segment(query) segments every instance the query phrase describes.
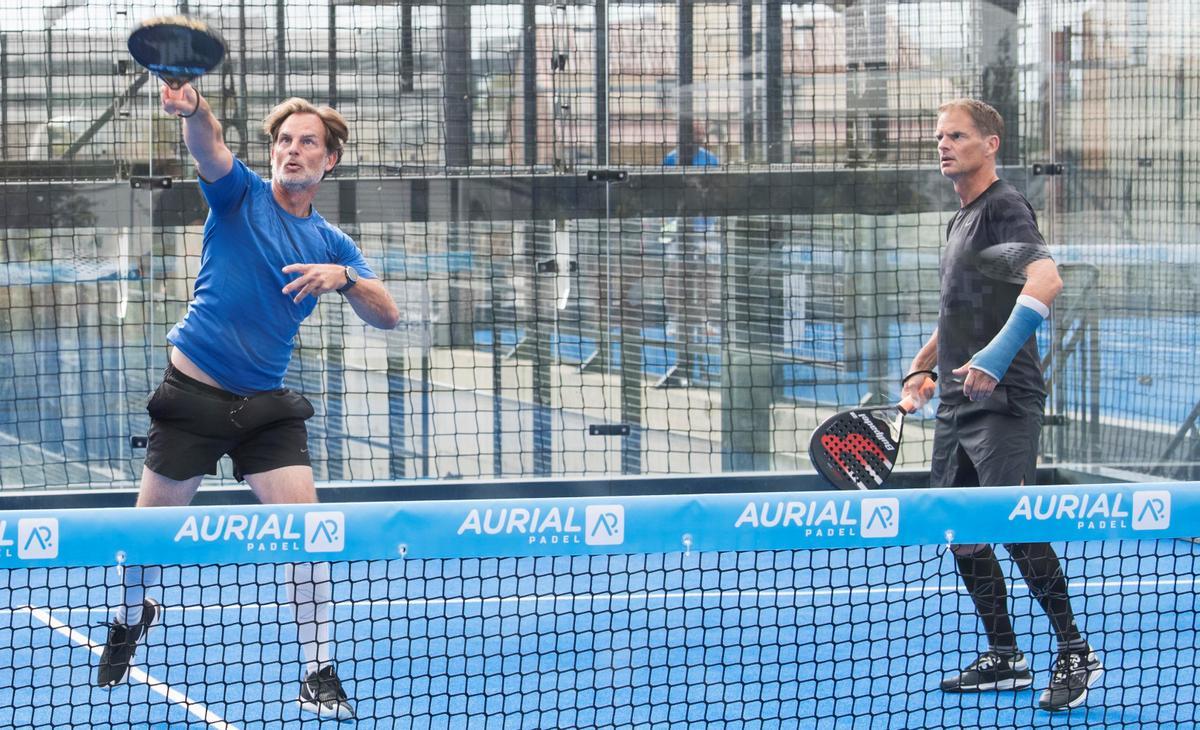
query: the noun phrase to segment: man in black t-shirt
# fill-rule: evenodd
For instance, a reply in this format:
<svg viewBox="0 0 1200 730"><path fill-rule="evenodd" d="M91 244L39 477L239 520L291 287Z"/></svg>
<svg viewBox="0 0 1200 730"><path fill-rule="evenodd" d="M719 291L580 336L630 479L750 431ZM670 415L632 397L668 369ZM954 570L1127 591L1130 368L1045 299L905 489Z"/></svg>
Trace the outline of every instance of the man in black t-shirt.
<svg viewBox="0 0 1200 730"><path fill-rule="evenodd" d="M1035 333L1063 285L1030 205L1019 191L997 177L995 159L1003 134L1003 120L993 107L975 100L963 99L942 105L936 130L941 173L952 181L962 206L947 226L947 243L940 262L940 302L937 328L916 356L903 383L903 395L920 407L940 388L931 471L931 487L1004 486L1033 483L1046 395ZM950 692L1020 689L1030 686L1034 678L1017 643L1007 605L1005 577L991 545L952 545L957 567L989 640L989 648L960 673L942 680L941 689ZM1049 543L1004 545L1057 633L1058 655L1038 705L1046 710L1065 710L1084 703L1089 689L1103 673L1102 663L1076 626L1060 561ZM943 377L936 387L935 365Z"/></svg>

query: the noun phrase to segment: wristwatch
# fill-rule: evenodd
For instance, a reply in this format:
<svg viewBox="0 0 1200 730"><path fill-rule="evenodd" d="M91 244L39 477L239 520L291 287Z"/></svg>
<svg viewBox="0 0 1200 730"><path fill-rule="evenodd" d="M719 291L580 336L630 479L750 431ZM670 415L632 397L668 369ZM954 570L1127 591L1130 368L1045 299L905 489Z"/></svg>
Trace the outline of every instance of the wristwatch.
<svg viewBox="0 0 1200 730"><path fill-rule="evenodd" d="M337 290L338 294L343 294L356 285L359 279L359 275L356 269L351 266L346 266L344 272L348 282Z"/></svg>

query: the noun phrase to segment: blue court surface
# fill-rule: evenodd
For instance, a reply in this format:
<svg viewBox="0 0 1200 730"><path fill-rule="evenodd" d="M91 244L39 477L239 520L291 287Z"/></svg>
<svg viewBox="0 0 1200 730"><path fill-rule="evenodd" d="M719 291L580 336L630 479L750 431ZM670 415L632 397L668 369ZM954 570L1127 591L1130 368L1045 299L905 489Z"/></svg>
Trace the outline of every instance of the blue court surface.
<svg viewBox="0 0 1200 730"><path fill-rule="evenodd" d="M0 671L0 728L302 728L328 726L371 728L761 728L1196 727L1200 720L1197 699L1197 544L1186 539L1058 543L1082 630L1101 653L1107 670L1081 709L1053 715L1034 708L1054 657L1051 629L1019 578L1010 582L1016 629L1036 675L1033 689L959 696L937 690L940 676L969 662L982 646L972 611L944 548L934 546L757 552L358 561L333 563L338 668L361 719L343 724L301 716L296 701L300 671L294 628L281 604L279 565L165 568L159 597L167 607L162 623L152 628L129 683L112 690L90 687L116 573L106 568L30 568L5 571L0 622Z"/></svg>

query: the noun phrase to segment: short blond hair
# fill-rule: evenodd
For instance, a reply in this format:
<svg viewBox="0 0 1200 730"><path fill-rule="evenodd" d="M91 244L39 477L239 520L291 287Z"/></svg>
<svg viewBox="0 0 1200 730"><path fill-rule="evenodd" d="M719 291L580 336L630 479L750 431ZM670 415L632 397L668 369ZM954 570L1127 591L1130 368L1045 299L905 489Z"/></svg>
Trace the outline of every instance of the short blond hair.
<svg viewBox="0 0 1200 730"><path fill-rule="evenodd" d="M270 138L272 147L276 143L279 130L286 119L294 114L301 113L314 114L320 118L326 130L325 145L328 153L336 154L336 164L340 163L349 134L348 124L343 116L334 108L327 106L318 107L307 100L295 96L276 105L262 122L262 130Z"/></svg>
<svg viewBox="0 0 1200 730"><path fill-rule="evenodd" d="M994 135L1003 140L1005 129L1005 123L999 112L993 107L985 102L969 98L961 98L946 102L938 108L939 115L953 109L963 110L970 116L975 127L985 137Z"/></svg>

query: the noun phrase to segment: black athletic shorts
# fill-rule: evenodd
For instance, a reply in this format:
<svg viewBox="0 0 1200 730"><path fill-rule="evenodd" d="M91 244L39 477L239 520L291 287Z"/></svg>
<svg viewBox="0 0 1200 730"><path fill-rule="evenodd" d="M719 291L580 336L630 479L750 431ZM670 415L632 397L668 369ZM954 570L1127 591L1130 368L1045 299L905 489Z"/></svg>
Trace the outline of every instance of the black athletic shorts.
<svg viewBox="0 0 1200 730"><path fill-rule="evenodd" d="M1018 389L998 388L988 399L955 406L940 404L937 411L930 481L932 487L998 486L1032 485L1036 483L1036 467L1040 434L1043 421L1045 397L1040 393Z"/></svg>
<svg viewBox="0 0 1200 730"><path fill-rule="evenodd" d="M146 408L151 418L145 464L151 471L178 482L204 474L216 474L218 461L224 453L232 457L235 477L240 481L247 474L254 474L286 466L310 465L305 421L314 414L312 405L306 398L286 388L244 396L240 396L206 384L187 376L168 364L162 382L152 395Z"/></svg>

